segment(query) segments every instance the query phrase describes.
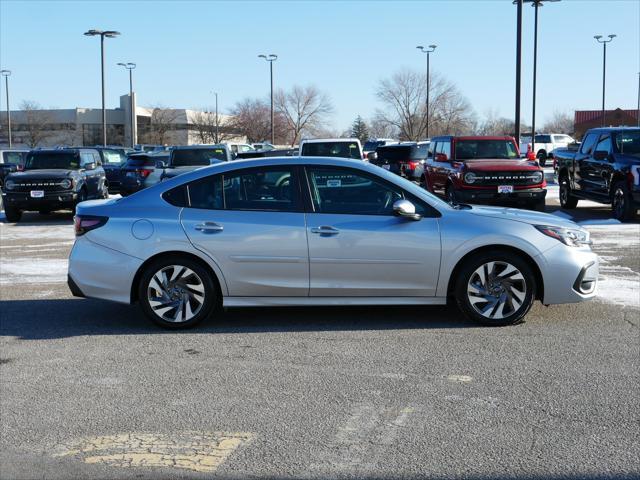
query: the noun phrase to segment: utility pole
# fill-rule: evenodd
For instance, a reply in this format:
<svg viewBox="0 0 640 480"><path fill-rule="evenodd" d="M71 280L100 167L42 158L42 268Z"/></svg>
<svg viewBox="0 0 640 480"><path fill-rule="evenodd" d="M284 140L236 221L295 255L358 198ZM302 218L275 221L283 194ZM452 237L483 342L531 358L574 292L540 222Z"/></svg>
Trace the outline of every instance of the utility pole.
<svg viewBox="0 0 640 480"><path fill-rule="evenodd" d="M430 53L433 53L437 46L438 45L429 45L428 49L426 49L422 46L415 47L422 52L427 54L427 84L426 107L426 139L430 139L430 82Z"/></svg>
<svg viewBox="0 0 640 480"><path fill-rule="evenodd" d="M606 54L607 44L611 42L617 35L613 34L608 35L608 40L602 40L602 35L598 35L594 36L597 42L603 44L603 64L602 97L602 126L605 127L606 123L605 96L606 74Z"/></svg>
<svg viewBox="0 0 640 480"><path fill-rule="evenodd" d="M10 149L12 146L11 117L10 112L9 94L8 78L11 74L11 70L0 70L0 74L5 77L6 102L7 123L8 131L8 145Z"/></svg>

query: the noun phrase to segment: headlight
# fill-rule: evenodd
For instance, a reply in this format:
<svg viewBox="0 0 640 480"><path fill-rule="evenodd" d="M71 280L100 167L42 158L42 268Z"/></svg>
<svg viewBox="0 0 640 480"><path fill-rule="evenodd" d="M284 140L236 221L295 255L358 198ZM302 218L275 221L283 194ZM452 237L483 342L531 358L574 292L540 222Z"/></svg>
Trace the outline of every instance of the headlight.
<svg viewBox="0 0 640 480"><path fill-rule="evenodd" d="M532 183L542 183L544 176L543 172L541 171L536 171L538 172L534 172L531 176L531 179Z"/></svg>
<svg viewBox="0 0 640 480"><path fill-rule="evenodd" d="M587 245L591 245L590 236L589 232L581 229L572 229L559 227L540 225L536 225L535 228L538 229L541 233L560 241L566 245L576 247Z"/></svg>
<svg viewBox="0 0 640 480"><path fill-rule="evenodd" d="M5 188L8 190L12 190L16 186L15 182L11 180L7 180L5 183Z"/></svg>
<svg viewBox="0 0 640 480"><path fill-rule="evenodd" d="M464 176L464 182L470 184L474 183L475 182L477 178L475 173L473 172L467 172Z"/></svg>
<svg viewBox="0 0 640 480"><path fill-rule="evenodd" d="M65 179L61 181L60 185L62 188L63 189L71 189L73 185L73 181L70 179Z"/></svg>

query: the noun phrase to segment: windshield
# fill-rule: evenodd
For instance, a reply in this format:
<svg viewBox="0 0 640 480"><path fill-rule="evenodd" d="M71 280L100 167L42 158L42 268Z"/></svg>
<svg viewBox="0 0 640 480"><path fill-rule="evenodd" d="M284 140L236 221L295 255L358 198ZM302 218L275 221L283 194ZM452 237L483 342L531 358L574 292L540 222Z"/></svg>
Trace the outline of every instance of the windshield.
<svg viewBox="0 0 640 480"><path fill-rule="evenodd" d="M353 142L314 142L312 143L306 143L303 145L301 155L305 156L338 157L342 158L361 159L362 157L357 143Z"/></svg>
<svg viewBox="0 0 640 480"><path fill-rule="evenodd" d="M485 140L480 139L476 140L457 140L455 144L455 160L478 159L514 159L518 158L518 154L513 142L509 140Z"/></svg>
<svg viewBox="0 0 640 480"><path fill-rule="evenodd" d="M25 163L25 170L46 169L79 169L79 155L75 152L71 153L67 152L38 152L29 154Z"/></svg>
<svg viewBox="0 0 640 480"><path fill-rule="evenodd" d="M640 130L632 130L634 131L621 132L616 135L616 143L618 151L622 154L632 155L636 156L640 156Z"/></svg>
<svg viewBox="0 0 640 480"><path fill-rule="evenodd" d="M212 164L211 159L226 161L227 157L224 148L213 148L209 149L179 149L173 150L171 161L173 167L188 166L203 166Z"/></svg>

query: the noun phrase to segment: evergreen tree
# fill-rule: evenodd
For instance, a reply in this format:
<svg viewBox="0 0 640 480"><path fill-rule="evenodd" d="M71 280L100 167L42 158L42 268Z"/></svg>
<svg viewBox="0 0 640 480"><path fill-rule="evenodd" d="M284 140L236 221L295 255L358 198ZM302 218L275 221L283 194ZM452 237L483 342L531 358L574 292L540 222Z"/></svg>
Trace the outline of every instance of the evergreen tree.
<svg viewBox="0 0 640 480"><path fill-rule="evenodd" d="M369 138L369 133L368 128L365 122L359 114L352 126L351 132L351 136L359 139L362 143L366 142Z"/></svg>

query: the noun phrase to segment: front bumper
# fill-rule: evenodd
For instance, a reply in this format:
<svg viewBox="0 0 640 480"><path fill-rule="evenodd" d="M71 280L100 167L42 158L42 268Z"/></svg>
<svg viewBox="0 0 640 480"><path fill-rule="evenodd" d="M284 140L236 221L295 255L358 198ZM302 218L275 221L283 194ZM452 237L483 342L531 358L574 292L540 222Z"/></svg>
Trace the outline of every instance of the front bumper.
<svg viewBox="0 0 640 480"><path fill-rule="evenodd" d="M78 196L75 192L67 191L69 192L45 192L44 196L40 198L32 198L28 192L3 192L2 195L3 204L7 207L12 207L16 209L29 211L48 210L54 210L72 208L76 205Z"/></svg>
<svg viewBox="0 0 640 480"><path fill-rule="evenodd" d="M597 281L599 273L599 263L597 254L588 249L569 247L558 242L559 244L537 256L535 260L540 268L543 279L544 287L543 304L575 303L588 300L597 295Z"/></svg>
<svg viewBox="0 0 640 480"><path fill-rule="evenodd" d="M85 236L77 237L69 258L68 282L72 295L85 297L96 298L129 304L131 300L131 287L134 276L143 262L141 259L127 255L112 249L93 242Z"/></svg>
<svg viewBox="0 0 640 480"><path fill-rule="evenodd" d="M457 189L455 192L457 200L463 203L492 203L496 204L503 203L529 203L542 201L546 198L547 190L543 188L523 189L515 190L511 193L497 193L497 187L490 189Z"/></svg>

